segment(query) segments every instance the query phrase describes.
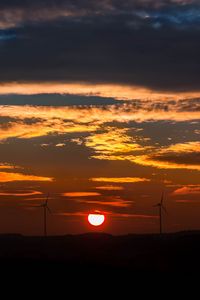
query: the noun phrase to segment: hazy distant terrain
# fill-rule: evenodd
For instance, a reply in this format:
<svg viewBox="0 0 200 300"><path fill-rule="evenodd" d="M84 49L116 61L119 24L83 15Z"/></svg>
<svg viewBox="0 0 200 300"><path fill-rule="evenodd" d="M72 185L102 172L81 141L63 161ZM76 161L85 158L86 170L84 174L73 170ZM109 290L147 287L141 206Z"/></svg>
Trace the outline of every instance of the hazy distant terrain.
<svg viewBox="0 0 200 300"><path fill-rule="evenodd" d="M33 266L40 267L47 265L51 267L57 266L60 267L65 267L69 270L87 270L88 268L101 270L106 269L110 270L147 271L171 272L176 271L195 271L199 269L200 265L200 260L199 256L200 250L200 232L184 232L180 233L163 235L162 239L159 235L137 235L115 236L97 233L91 233L80 235L73 235L50 237L45 238L41 237L27 237L19 235L0 235L0 262L1 266L23 266L28 268Z"/></svg>

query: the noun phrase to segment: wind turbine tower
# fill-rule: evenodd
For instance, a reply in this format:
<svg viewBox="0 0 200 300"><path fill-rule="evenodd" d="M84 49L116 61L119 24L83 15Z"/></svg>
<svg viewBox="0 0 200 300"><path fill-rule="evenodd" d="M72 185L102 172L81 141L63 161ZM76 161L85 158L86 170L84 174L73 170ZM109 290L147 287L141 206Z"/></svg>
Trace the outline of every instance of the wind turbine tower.
<svg viewBox="0 0 200 300"><path fill-rule="evenodd" d="M44 233L45 238L47 235L47 210L50 214L51 212L51 211L48 205L49 195L50 194L47 194L47 198L46 198L45 202L38 206L36 207L42 207L43 209L43 219Z"/></svg>
<svg viewBox="0 0 200 300"><path fill-rule="evenodd" d="M163 212L167 213L167 211L163 203L164 199L164 192L162 192L161 198L160 202L155 205L154 206L154 207L158 207L159 213L159 227L160 235L164 234L163 233Z"/></svg>

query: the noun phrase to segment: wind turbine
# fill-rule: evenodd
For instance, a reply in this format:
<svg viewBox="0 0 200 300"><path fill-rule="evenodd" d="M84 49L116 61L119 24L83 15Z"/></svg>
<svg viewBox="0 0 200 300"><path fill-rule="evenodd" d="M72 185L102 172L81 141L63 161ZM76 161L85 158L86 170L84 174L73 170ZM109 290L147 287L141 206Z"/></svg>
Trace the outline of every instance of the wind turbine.
<svg viewBox="0 0 200 300"><path fill-rule="evenodd" d="M34 207L42 207L43 209L43 216L44 224L43 222L44 228L44 235L46 238L47 234L47 210L50 214L51 212L51 211L48 205L49 195L49 194L48 192L45 202L40 205Z"/></svg>
<svg viewBox="0 0 200 300"><path fill-rule="evenodd" d="M162 214L163 212L167 213L167 211L164 205L163 206L164 196L164 192L162 192L161 199L159 203L155 205L154 206L154 207L158 207L159 211L159 219L160 231L160 235L162 235L163 231L163 223L162 225L163 218L163 214Z"/></svg>

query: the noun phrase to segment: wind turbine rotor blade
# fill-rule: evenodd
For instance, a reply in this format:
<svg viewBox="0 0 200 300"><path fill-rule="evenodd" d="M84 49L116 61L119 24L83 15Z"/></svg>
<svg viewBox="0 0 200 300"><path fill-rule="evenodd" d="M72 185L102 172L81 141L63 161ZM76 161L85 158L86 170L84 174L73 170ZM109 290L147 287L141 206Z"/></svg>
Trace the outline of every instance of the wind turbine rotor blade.
<svg viewBox="0 0 200 300"><path fill-rule="evenodd" d="M49 194L48 192L45 203L47 205L49 198Z"/></svg>
<svg viewBox="0 0 200 300"><path fill-rule="evenodd" d="M153 207L159 207L160 205L160 203L153 205Z"/></svg>
<svg viewBox="0 0 200 300"><path fill-rule="evenodd" d="M163 204L164 196L164 192L162 192L161 200L160 204L161 202L161 206Z"/></svg>
<svg viewBox="0 0 200 300"><path fill-rule="evenodd" d="M52 214L52 212L48 206L46 206L47 209L50 214Z"/></svg>
<svg viewBox="0 0 200 300"><path fill-rule="evenodd" d="M168 214L168 213L165 207L162 205L162 208L165 213Z"/></svg>

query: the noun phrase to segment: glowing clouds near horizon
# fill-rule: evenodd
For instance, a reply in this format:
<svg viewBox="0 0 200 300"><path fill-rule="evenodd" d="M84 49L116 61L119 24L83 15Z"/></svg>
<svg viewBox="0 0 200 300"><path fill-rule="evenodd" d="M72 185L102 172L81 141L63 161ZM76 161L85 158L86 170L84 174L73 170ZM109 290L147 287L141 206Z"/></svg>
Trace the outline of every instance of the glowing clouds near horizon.
<svg viewBox="0 0 200 300"><path fill-rule="evenodd" d="M104 177L101 177L97 178L92 178L89 180L96 182L100 182L117 183L132 183L143 182L147 182L151 180L146 178L130 177L123 177L119 178L115 177L114 178Z"/></svg>
<svg viewBox="0 0 200 300"><path fill-rule="evenodd" d="M88 215L88 220L89 224L91 224L93 226L97 227L103 224L105 220L105 215L95 212L97 213L92 213Z"/></svg>
<svg viewBox="0 0 200 300"><path fill-rule="evenodd" d="M102 194L95 192L65 192L67 193L63 193L62 196L69 197L76 197L74 198L79 197L88 197L95 196L99 196Z"/></svg>
<svg viewBox="0 0 200 300"><path fill-rule="evenodd" d="M23 181L34 181L49 182L53 181L53 178L47 177L38 176L32 175L27 175L19 173L14 173L0 172L0 182L6 182Z"/></svg>

